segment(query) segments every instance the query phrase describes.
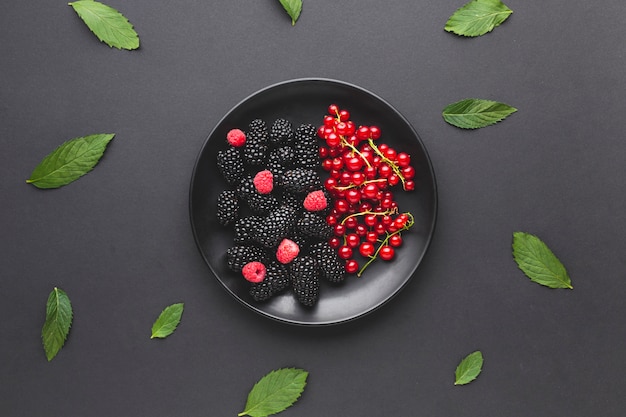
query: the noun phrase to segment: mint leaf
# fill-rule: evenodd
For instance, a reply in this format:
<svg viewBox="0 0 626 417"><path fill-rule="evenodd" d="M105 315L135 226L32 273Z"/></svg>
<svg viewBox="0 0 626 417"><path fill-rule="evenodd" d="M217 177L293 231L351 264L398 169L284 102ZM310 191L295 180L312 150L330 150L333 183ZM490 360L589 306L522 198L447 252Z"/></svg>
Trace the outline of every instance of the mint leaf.
<svg viewBox="0 0 626 417"><path fill-rule="evenodd" d="M165 338L174 332L180 322L184 308L184 303L177 303L169 306L164 309L154 323L152 327L152 333L151 338Z"/></svg>
<svg viewBox="0 0 626 417"><path fill-rule="evenodd" d="M133 50L139 48L139 38L131 23L120 12L109 6L94 0L76 0L78 1L68 3L75 11L88 27L100 40L111 47L115 47L121 49Z"/></svg>
<svg viewBox="0 0 626 417"><path fill-rule="evenodd" d="M299 17L302 9L303 3L302 5L302 0L279 0L281 4L291 18L292 20L292 26L295 24Z"/></svg>
<svg viewBox="0 0 626 417"><path fill-rule="evenodd" d="M272 371L266 375L254 385L248 396L247 402L244 411L238 414L238 416L264 417L281 412L295 403L298 399L305 388L308 372L301 369L291 368L284 368Z"/></svg>
<svg viewBox="0 0 626 417"><path fill-rule="evenodd" d="M64 291L55 287L49 295L46 306L46 316L41 335L46 356L49 362L53 359L64 345L72 323L73 313L70 299Z"/></svg>
<svg viewBox="0 0 626 417"><path fill-rule="evenodd" d="M491 31L505 21L513 12L504 4L499 0L472 0L454 12L447 22L444 29L449 32L464 36L474 37L483 35Z"/></svg>
<svg viewBox="0 0 626 417"><path fill-rule="evenodd" d="M455 374L455 381L454 385L463 385L467 384L477 378L481 372L483 363L483 357L481 351L475 351L464 358L459 364L456 369Z"/></svg>
<svg viewBox="0 0 626 417"><path fill-rule="evenodd" d="M64 143L53 151L40 162L26 181L27 183L39 188L58 188L75 181L93 169L103 155L107 145L116 134L113 133L109 134L101 134L93 135L72 139Z"/></svg>
<svg viewBox="0 0 626 417"><path fill-rule="evenodd" d="M469 98L451 104L445 107L442 113L444 120L448 123L454 126L465 129L475 129L489 126L501 121L511 114L517 111L517 109L506 104L494 101L473 98Z"/></svg>
<svg viewBox="0 0 626 417"><path fill-rule="evenodd" d="M515 232L513 235L513 257L519 267L524 273L528 277L534 282L552 288L564 288L573 289L570 278L564 266L544 242L534 235L522 232Z"/></svg>

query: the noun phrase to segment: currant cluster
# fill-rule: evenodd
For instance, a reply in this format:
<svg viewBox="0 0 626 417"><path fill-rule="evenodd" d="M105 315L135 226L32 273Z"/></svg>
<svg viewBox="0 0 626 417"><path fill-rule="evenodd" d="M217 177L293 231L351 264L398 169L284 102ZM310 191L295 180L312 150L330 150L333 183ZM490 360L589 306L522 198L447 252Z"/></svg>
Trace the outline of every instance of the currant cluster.
<svg viewBox="0 0 626 417"><path fill-rule="evenodd" d="M405 152L400 152L381 141L381 129L374 125L366 126L362 125L358 126L352 121L348 110L339 108L336 104L331 104L317 131L319 137L325 142L319 149L323 169L329 174L324 183L324 187L332 197L333 206L325 221L334 228L334 235L329 241L330 246L336 249L340 258L346 261L346 272L360 276L373 261L379 258L386 261L392 260L395 255L395 249L402 245L402 232L407 230L415 223L412 214L400 212L392 191L400 187L407 192L415 189L415 170L411 163L410 155ZM363 258L363 265L359 265L358 254Z"/></svg>

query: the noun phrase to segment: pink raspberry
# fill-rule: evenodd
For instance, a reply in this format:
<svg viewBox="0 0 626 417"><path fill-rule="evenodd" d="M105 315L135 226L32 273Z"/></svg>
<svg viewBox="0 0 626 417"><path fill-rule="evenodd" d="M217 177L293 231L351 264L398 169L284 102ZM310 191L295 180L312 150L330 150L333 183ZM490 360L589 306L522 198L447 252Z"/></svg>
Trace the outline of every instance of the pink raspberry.
<svg viewBox="0 0 626 417"><path fill-rule="evenodd" d="M242 130L238 129L231 129L227 134L227 139L228 143L234 147L240 147L244 145L246 140L246 136L244 132Z"/></svg>
<svg viewBox="0 0 626 417"><path fill-rule="evenodd" d="M242 269L242 273L245 279L250 282L255 283L261 282L265 278L266 272L266 268L264 264L258 261L254 261L248 263L244 265Z"/></svg>
<svg viewBox="0 0 626 417"><path fill-rule="evenodd" d="M309 193L304 200L303 204L306 210L311 211L318 211L323 210L328 206L328 202L322 190L318 190Z"/></svg>
<svg viewBox="0 0 626 417"><path fill-rule="evenodd" d="M256 189L260 194L269 194L273 189L273 174L268 170L264 170L257 173L254 178L253 182Z"/></svg>
<svg viewBox="0 0 626 417"><path fill-rule="evenodd" d="M298 244L289 239L284 238L281 242L278 247L276 254L276 258L279 262L283 264L287 264L291 262L295 258L296 258L300 251Z"/></svg>

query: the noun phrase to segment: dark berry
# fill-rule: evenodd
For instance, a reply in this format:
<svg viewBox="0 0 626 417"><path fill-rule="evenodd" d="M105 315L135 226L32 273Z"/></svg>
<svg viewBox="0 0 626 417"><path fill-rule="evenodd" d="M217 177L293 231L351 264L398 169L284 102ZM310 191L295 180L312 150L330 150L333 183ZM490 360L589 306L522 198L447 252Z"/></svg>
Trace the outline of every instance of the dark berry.
<svg viewBox="0 0 626 417"><path fill-rule="evenodd" d="M228 268L235 272L241 272L242 268L248 263L253 262L261 262L267 264L268 256L265 250L257 246L244 245L230 247L226 252L226 257Z"/></svg>
<svg viewBox="0 0 626 417"><path fill-rule="evenodd" d="M290 265L290 272L292 287L298 301L305 306L311 307L315 305L319 297L320 288L319 273L315 260L309 256L302 256L293 260Z"/></svg>
<svg viewBox="0 0 626 417"><path fill-rule="evenodd" d="M283 205L273 211L259 223L255 231L255 241L268 248L275 248L286 235L291 228L295 225L297 219L295 210L288 206Z"/></svg>
<svg viewBox="0 0 626 417"><path fill-rule="evenodd" d="M269 137L271 143L276 144L285 144L291 142L294 134L291 122L283 118L279 118L274 121L271 128Z"/></svg>
<svg viewBox="0 0 626 417"><path fill-rule="evenodd" d="M249 293L255 301L265 301L269 299L273 296L283 291L291 285L291 280L287 268L274 260L267 265L265 279L259 283L253 284L250 288Z"/></svg>
<svg viewBox="0 0 626 417"><path fill-rule="evenodd" d="M238 219L234 224L234 242L239 244L248 243L252 241L255 233L256 228L263 218L259 216L248 216Z"/></svg>
<svg viewBox="0 0 626 417"><path fill-rule="evenodd" d="M297 223L297 229L306 236L322 240L327 240L334 234L334 228L327 224L325 218L318 214L310 212L303 212Z"/></svg>
<svg viewBox="0 0 626 417"><path fill-rule="evenodd" d="M225 150L219 150L217 154L217 164L220 171L225 180L230 184L238 183L244 175L244 163L241 154L237 148L230 147Z"/></svg>
<svg viewBox="0 0 626 417"><path fill-rule="evenodd" d="M221 225L227 225L232 223L236 221L238 217L239 211L239 201L236 194L235 190L224 190L218 195L216 213L218 220Z"/></svg>
<svg viewBox="0 0 626 417"><path fill-rule="evenodd" d="M301 168L295 168L284 172L282 176L282 186L287 191L297 193L306 193L323 188L319 174L315 171L311 169Z"/></svg>
<svg viewBox="0 0 626 417"><path fill-rule="evenodd" d="M332 248L330 246L327 241L321 241L310 245L308 254L316 261L322 276L329 281L333 283L339 283L344 281L345 277L345 264L338 256L336 251Z"/></svg>

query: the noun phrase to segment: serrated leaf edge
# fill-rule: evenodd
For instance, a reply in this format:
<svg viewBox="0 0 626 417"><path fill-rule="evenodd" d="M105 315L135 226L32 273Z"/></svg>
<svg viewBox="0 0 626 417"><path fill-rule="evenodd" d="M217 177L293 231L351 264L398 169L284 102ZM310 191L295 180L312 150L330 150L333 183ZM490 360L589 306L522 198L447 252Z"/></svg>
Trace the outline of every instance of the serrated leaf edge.
<svg viewBox="0 0 626 417"><path fill-rule="evenodd" d="M248 408L248 403L253 392L270 378L279 373L290 371L297 371L293 379L299 378L303 378L302 385L299 391L291 403L285 406L281 411L283 411L296 403L301 396L307 384L307 380L309 373L305 370L300 368L291 367L287 368L281 368L273 370L268 373L256 382L248 394L245 410L238 414L238 417L246 416L247 415L255 417L265 417L265 414L259 414L253 415L254 409L259 407L267 401L264 401L252 407ZM267 414L270 415L277 413Z"/></svg>
<svg viewBox="0 0 626 417"><path fill-rule="evenodd" d="M512 114L518 111L518 109L512 106L502 102L492 100L477 98L466 98L445 106L442 112L442 116L447 123L458 128L472 130L486 127L494 125L502 121ZM446 111L450 108L466 103L471 104L478 102L491 106L498 105L507 106L506 114L500 116L501 111L466 113L447 113ZM477 118L483 121L484 123L477 126L463 126L456 123L455 118L468 117L468 116ZM491 114L495 116L487 119L480 116Z"/></svg>
<svg viewBox="0 0 626 417"><path fill-rule="evenodd" d="M530 233L518 231L513 233L512 251L513 257L518 267L524 274L528 278L533 282L552 289L573 289L569 275L566 268L557 256L553 252L547 244L537 236ZM540 281L533 277L529 276L522 266L516 255L516 244L519 240L519 236L529 237L536 240L549 255L559 264L565 273L565 277L561 278L559 274L553 274L557 282L561 283L563 285L556 286L552 286ZM553 271L544 264L543 268L552 272Z"/></svg>
<svg viewBox="0 0 626 417"><path fill-rule="evenodd" d="M139 36L134 28L134 26L128 19L125 15L118 10L104 3L93 0L78 0L73 2L69 2L68 6L72 7L75 12L92 33L103 43L107 45L111 48L115 47L119 50L123 49L128 50L133 50L138 49L140 45L140 41ZM74 6L76 3L91 2L100 4L110 9L115 12L121 17L124 22L128 24L128 28L133 32L134 36L129 37L127 36L124 37L128 39L136 40L136 44L131 47L127 47L116 44L111 43L106 39L101 36L101 34L93 30L91 26L87 24L87 23ZM84 10L91 12L90 10L86 9Z"/></svg>
<svg viewBox="0 0 626 417"><path fill-rule="evenodd" d="M165 338L169 336L174 333L181 321L184 310L184 303L174 303L164 308L154 322L151 331L151 339L158 338ZM174 321L162 324L158 328L154 329L160 321L165 319L165 315L180 306L180 313L177 313L174 317ZM159 334L163 329L166 325L172 329L163 334Z"/></svg>
<svg viewBox="0 0 626 417"><path fill-rule="evenodd" d="M47 360L49 362L55 357L64 345L71 329L73 320L73 309L69 297L65 291L55 286L48 297L46 304L46 316L41 333L42 341ZM47 340L46 331L47 326L50 326L50 322L57 322L58 318L49 317L49 306L53 296L56 304L56 316L60 315L59 314L60 299L63 295L67 300L69 308L69 322L67 328L67 330L63 329L62 336L62 341L56 350L52 351L49 350L49 343ZM57 330L59 330L57 324Z"/></svg>
<svg viewBox="0 0 626 417"><path fill-rule="evenodd" d="M479 376L482 371L482 367L484 362L484 359L481 351L476 351L469 354L461 360L457 366L455 373L455 380L454 385L456 386L465 385L475 380ZM474 358L475 357L479 358L477 362L478 366L465 370L464 374L460 376L456 374L461 371L461 367ZM465 381L464 379L469 372L469 371L476 369L476 375L474 375Z"/></svg>

